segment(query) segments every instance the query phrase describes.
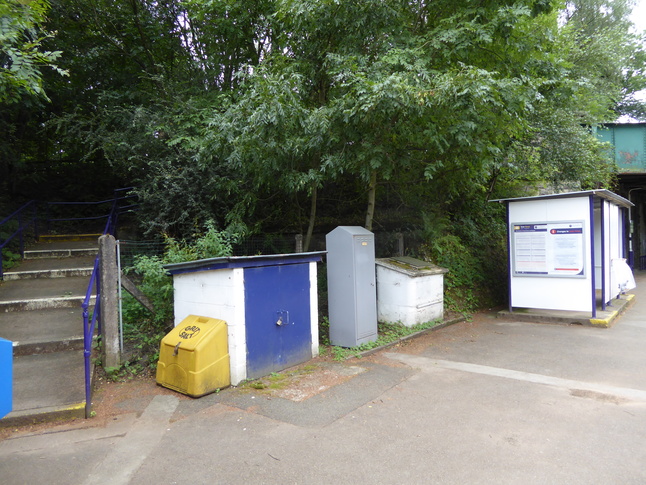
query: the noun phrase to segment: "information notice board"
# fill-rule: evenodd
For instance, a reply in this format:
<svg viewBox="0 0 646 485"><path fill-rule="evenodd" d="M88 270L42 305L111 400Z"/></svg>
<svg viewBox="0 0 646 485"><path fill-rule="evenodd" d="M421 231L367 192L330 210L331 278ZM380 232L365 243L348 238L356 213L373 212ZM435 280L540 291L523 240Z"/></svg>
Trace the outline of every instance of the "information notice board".
<svg viewBox="0 0 646 485"><path fill-rule="evenodd" d="M512 262L513 274L519 276L585 277L584 221L566 221L564 222L534 223L511 223L512 251Z"/></svg>

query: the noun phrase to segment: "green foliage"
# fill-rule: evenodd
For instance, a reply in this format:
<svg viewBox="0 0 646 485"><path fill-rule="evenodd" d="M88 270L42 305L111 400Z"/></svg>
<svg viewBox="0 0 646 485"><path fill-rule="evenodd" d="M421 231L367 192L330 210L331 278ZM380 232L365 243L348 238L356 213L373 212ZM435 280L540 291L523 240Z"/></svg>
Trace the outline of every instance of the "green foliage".
<svg viewBox="0 0 646 485"><path fill-rule="evenodd" d="M593 113L610 118L606 121L613 121L616 116L622 114L634 114L643 116L644 103L638 103L632 94L646 87L646 66L643 62L646 48L643 41L643 33L631 33L630 14L634 5L634 0L571 0L566 2L564 37L569 43L567 49L568 60L571 64L571 77L579 81L572 92L581 108L580 113Z"/></svg>
<svg viewBox="0 0 646 485"><path fill-rule="evenodd" d="M143 232L183 239L213 218L219 227L242 228L251 232L304 232L306 249L313 235L340 224L363 224L374 229L414 233L426 241L428 256L456 267L455 276L447 276L455 308L470 309L504 293L501 217L486 201L533 191L537 187L610 188L615 180L603 147L585 127L614 120L621 113L643 114L645 105L632 96L646 85L644 45L629 29L630 0L575 0L562 3L540 0L402 2L398 0L274 0L96 1L64 0L54 2L47 20L45 0L0 2L17 23L3 23L2 68L11 69L7 49L25 47L26 52L49 53L58 66L74 74L68 79L36 62L31 73L40 76L52 102L45 104L25 95L0 113L0 178L10 197L35 184L61 178L68 189L92 174L105 185L119 179L136 186L140 201L139 218ZM201 249L170 243L169 257L194 257ZM164 257L140 262L143 275L163 266ZM149 290L163 301L168 290L159 280Z"/></svg>
<svg viewBox="0 0 646 485"><path fill-rule="evenodd" d="M55 63L61 55L61 51L49 51L42 48L43 41L52 35L42 29L50 3L46 0L21 1L17 0L1 0L0 5L0 103L16 103L20 101L23 94L33 95L48 99L43 88L41 68L48 67L63 75L68 75L67 71L59 68Z"/></svg>
<svg viewBox="0 0 646 485"><path fill-rule="evenodd" d="M460 241L459 237L452 235L445 235L435 240L430 247L421 246L420 251L427 254L425 256L439 266L449 269L448 273L444 275L444 301L447 310L467 313L471 313L477 309L479 305L477 291L483 284L486 278L478 266L478 260L470 249Z"/></svg>
<svg viewBox="0 0 646 485"><path fill-rule="evenodd" d="M460 206L454 206L453 210L461 217L452 219L448 216L443 216L439 225L437 215L424 221L429 224L422 233L424 243L420 246L418 256L448 270L444 277L444 301L446 310L466 314L473 313L479 309L499 305L505 302L507 281L506 230L502 206L465 199Z"/></svg>
<svg viewBox="0 0 646 485"><path fill-rule="evenodd" d="M6 248L2 248L2 268L4 272L18 265L21 260L20 254L13 252Z"/></svg>
<svg viewBox="0 0 646 485"><path fill-rule="evenodd" d="M151 319L155 327L161 329L172 321L173 315L173 288L172 279L164 269L164 265L201 259L232 255L232 241L236 239L233 235L218 231L212 222L208 222L206 232L201 235L196 235L194 242L179 241L170 237L166 237L166 248L163 256L152 256L144 255L135 257L134 264L128 271L132 271L141 282L139 288L150 299L155 309ZM134 320L126 313L125 320L130 321Z"/></svg>
<svg viewBox="0 0 646 485"><path fill-rule="evenodd" d="M421 323L410 327L408 327L400 323L396 323L378 322L378 336L376 340L372 342L368 342L355 347L347 348L333 346L331 350L334 360L340 361L352 357L360 357L360 353L373 349L399 341L403 338L418 332L432 328L442 323L440 320Z"/></svg>
<svg viewBox="0 0 646 485"><path fill-rule="evenodd" d="M190 250L194 255L195 259L202 259L221 256L230 256L233 250L232 245L240 238L229 233L222 232L218 232L213 221L206 221L206 232L194 242Z"/></svg>
<svg viewBox="0 0 646 485"><path fill-rule="evenodd" d="M294 382L307 375L312 373L318 367L315 365L305 365L303 366L299 366L288 371L279 373L273 372L268 376L259 379L251 380L247 380L241 383L240 387L264 391L270 393L273 391L284 389Z"/></svg>
<svg viewBox="0 0 646 485"><path fill-rule="evenodd" d="M19 252L19 238L15 237L4 247L2 249L2 268L4 272L14 267L20 263L21 259ZM5 242L10 236L16 232L19 226L18 220L14 219L8 221L0 227L0 242Z"/></svg>
<svg viewBox="0 0 646 485"><path fill-rule="evenodd" d="M136 256L132 267L128 269L139 283L139 288L153 304L154 313L150 314L131 295L125 295L122 303L124 326L124 339L132 344L138 359L143 359L143 365L153 368L158 359L159 344L164 335L172 328L173 314L173 286L172 279L164 269L163 265L175 263L215 257L228 256L232 254L232 244L237 236L217 230L213 222L208 222L204 233L196 235L193 242L179 241L166 236L166 249L162 256Z"/></svg>
<svg viewBox="0 0 646 485"><path fill-rule="evenodd" d="M156 326L163 326L172 320L173 314L172 298L173 294L172 278L168 276L163 268L166 259L158 256L144 256L136 257L133 266L131 270L141 279L140 289L151 301L155 310L152 319ZM124 319L128 321L132 320L124 309Z"/></svg>
<svg viewBox="0 0 646 485"><path fill-rule="evenodd" d="M319 322L318 328L319 332L319 344L322 346L326 346L330 345L329 329L330 325L328 317L324 316Z"/></svg>
<svg viewBox="0 0 646 485"><path fill-rule="evenodd" d="M107 367L103 369L108 379L114 382L128 380L130 380L139 375L146 369L140 364L127 361L122 365L118 367Z"/></svg>

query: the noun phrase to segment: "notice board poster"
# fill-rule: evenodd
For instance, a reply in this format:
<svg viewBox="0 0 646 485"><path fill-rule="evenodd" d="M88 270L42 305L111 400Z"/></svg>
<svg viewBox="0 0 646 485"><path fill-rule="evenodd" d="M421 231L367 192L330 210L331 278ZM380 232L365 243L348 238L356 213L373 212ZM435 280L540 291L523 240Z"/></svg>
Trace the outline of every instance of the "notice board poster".
<svg viewBox="0 0 646 485"><path fill-rule="evenodd" d="M546 223L511 223L513 274L517 276L547 276L570 277L585 277L584 232L584 221L570 221L566 222Z"/></svg>

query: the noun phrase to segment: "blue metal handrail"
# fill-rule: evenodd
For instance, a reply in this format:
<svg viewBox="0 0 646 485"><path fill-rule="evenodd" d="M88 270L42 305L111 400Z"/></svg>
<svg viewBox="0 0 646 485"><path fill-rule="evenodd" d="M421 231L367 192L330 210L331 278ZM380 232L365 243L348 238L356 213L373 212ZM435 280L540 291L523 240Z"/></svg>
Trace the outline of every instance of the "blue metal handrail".
<svg viewBox="0 0 646 485"><path fill-rule="evenodd" d="M112 210L114 206L115 201L125 200L130 198L130 195L116 196L117 192L132 190L134 188L131 187L127 188L114 190L115 194L114 198L99 201L85 202L70 202L66 201L48 202L46 204L46 210L47 214L46 221L46 226L49 231L51 222L88 221L106 219L112 214ZM61 217L55 218L49 216L51 207L56 206L96 206L111 203L111 210L106 214L98 216L72 217ZM138 204L131 204L127 205L121 206L117 208L121 212L136 208Z"/></svg>
<svg viewBox="0 0 646 485"><path fill-rule="evenodd" d="M92 394L91 383L91 364L90 359L92 351L92 347L93 337L97 322L100 316L100 303L99 305L100 286L98 277L99 271L99 255L96 256L91 277L86 293L85 298L81 306L82 308L84 347L84 371L85 393L85 418L91 417L91 398ZM95 293L95 306L90 319L89 308L92 297L92 293Z"/></svg>

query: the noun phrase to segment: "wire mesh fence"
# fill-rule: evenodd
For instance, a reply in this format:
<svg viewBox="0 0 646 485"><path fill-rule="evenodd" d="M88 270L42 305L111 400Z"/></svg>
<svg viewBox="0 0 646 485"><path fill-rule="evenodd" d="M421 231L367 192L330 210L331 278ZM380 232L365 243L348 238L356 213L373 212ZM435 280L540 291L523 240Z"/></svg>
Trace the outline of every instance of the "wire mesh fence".
<svg viewBox="0 0 646 485"><path fill-rule="evenodd" d="M300 235L290 234L265 234L261 235L254 235L246 238L233 246L233 256L246 256L276 254L285 254L297 252L302 252L302 241L299 248L299 240L303 241Z"/></svg>
<svg viewBox="0 0 646 485"><path fill-rule="evenodd" d="M166 246L165 242L161 240L119 240L118 248L120 256L121 267L124 268L133 267L135 260L138 256L157 256L162 257L164 253Z"/></svg>
<svg viewBox="0 0 646 485"><path fill-rule="evenodd" d="M233 256L250 256L276 254L289 254L303 251L303 237L299 234L261 234L247 237L233 245ZM419 244L413 236L406 234L390 232L375 233L375 254L376 258L408 254ZM119 240L119 248L122 268L132 267L137 256L157 256L162 257L166 248L166 243L160 239L154 240ZM325 234L316 234L312 238L308 251L325 251Z"/></svg>

